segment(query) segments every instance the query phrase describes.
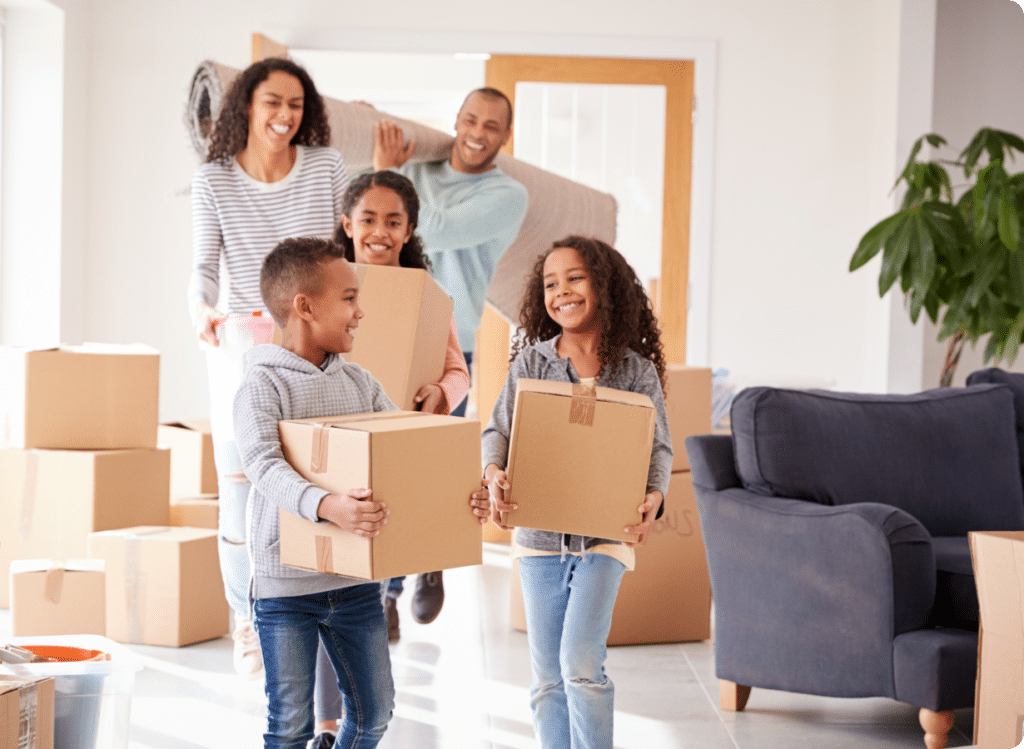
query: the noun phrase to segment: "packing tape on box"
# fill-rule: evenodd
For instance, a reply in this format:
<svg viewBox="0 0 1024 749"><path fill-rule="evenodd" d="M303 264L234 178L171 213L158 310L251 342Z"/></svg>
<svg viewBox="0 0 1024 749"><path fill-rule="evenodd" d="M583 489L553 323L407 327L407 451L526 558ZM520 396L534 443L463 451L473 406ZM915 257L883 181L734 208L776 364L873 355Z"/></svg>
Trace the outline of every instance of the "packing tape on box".
<svg viewBox="0 0 1024 749"><path fill-rule="evenodd" d="M330 537L322 535L315 535L316 559L316 568L319 573L331 573L333 569L333 549Z"/></svg>
<svg viewBox="0 0 1024 749"><path fill-rule="evenodd" d="M147 530L127 533L124 534L124 554L126 598L127 643L143 643L147 584L147 575L141 571L142 541L147 537L168 532L169 528L154 527Z"/></svg>
<svg viewBox="0 0 1024 749"><path fill-rule="evenodd" d="M35 499L37 488L38 466L38 450L33 449L28 451L26 455L24 485L21 519L19 530L19 536L22 541L27 541L31 533Z"/></svg>
<svg viewBox="0 0 1024 749"><path fill-rule="evenodd" d="M38 729L38 691L37 684L33 683L19 687L19 736L18 749L35 749L37 745Z"/></svg>
<svg viewBox="0 0 1024 749"><path fill-rule="evenodd" d="M596 386L579 383L574 385L571 399L569 419L569 423L584 426L592 426L597 403Z"/></svg>
<svg viewBox="0 0 1024 749"><path fill-rule="evenodd" d="M54 604L59 604L61 600L65 573L65 566L53 563L45 573L44 592L46 600Z"/></svg>
<svg viewBox="0 0 1024 749"><path fill-rule="evenodd" d="M318 423L314 425L312 436L311 455L311 460L310 469L312 473L317 474L326 472L328 460L329 430L328 423Z"/></svg>

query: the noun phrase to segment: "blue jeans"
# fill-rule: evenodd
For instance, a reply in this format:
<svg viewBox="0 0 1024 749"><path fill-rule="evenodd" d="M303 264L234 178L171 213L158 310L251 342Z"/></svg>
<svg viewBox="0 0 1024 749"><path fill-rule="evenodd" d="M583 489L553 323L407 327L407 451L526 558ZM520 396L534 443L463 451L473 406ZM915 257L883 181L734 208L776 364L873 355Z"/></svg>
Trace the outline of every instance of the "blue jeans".
<svg viewBox="0 0 1024 749"><path fill-rule="evenodd" d="M334 669L343 698L345 716L334 746L338 749L371 749L379 744L393 712L395 694L379 583L371 583L309 595L255 600L255 623L263 656L268 700L268 729L264 736L266 749L303 749L313 736L313 690L318 641L322 643Z"/></svg>
<svg viewBox="0 0 1024 749"><path fill-rule="evenodd" d="M214 456L218 477L218 551L227 602L237 618L250 618L248 597L250 577L250 565L246 540L246 513L250 484L243 471L236 441L213 441Z"/></svg>
<svg viewBox="0 0 1024 749"><path fill-rule="evenodd" d="M603 554L590 554L585 558L569 555L562 561L558 555L519 558L519 562L532 666L531 704L535 731L543 749L613 749L614 688L604 669L613 608L625 567L617 560Z"/></svg>

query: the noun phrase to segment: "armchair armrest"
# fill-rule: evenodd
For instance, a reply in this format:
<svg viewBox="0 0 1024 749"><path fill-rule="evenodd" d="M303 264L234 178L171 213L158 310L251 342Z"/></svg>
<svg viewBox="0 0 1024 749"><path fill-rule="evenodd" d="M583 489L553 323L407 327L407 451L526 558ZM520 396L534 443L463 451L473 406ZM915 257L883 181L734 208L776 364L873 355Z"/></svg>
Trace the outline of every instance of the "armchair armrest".
<svg viewBox="0 0 1024 749"><path fill-rule="evenodd" d="M836 696L894 696L892 641L897 634L926 626L935 594L935 566L929 533L913 516L890 506L873 503L826 506L804 501L754 494L738 487L717 490L699 482L696 468L694 484L708 558L716 616L716 662L718 678L745 685Z"/></svg>

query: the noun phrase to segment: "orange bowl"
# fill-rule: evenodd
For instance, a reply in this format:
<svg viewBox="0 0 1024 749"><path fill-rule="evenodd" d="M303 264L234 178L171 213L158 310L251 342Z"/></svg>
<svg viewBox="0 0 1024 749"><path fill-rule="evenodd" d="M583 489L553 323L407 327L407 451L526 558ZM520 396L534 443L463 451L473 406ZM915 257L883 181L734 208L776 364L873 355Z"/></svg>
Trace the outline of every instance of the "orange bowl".
<svg viewBox="0 0 1024 749"><path fill-rule="evenodd" d="M21 645L24 649L49 662L86 662L109 661L110 655L102 651L68 646L34 645Z"/></svg>

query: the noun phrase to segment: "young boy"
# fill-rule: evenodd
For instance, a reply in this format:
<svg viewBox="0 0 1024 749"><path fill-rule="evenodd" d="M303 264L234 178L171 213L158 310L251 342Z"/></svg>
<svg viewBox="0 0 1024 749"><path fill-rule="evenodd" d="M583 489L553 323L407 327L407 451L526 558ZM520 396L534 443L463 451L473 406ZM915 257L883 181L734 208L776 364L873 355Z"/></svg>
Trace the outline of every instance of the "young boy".
<svg viewBox="0 0 1024 749"><path fill-rule="evenodd" d="M379 535L390 512L365 489L352 489L345 495L333 495L301 478L284 459L277 425L282 420L397 409L376 379L356 364L347 363L338 355L351 350L360 318L358 278L340 246L328 240L305 238L282 241L265 259L261 275L261 296L282 331L282 345L259 345L246 356L246 374L234 404L235 430L244 468L252 484L249 502L249 543L253 569L250 597L254 602L254 618L265 665L269 715L264 747L303 749L313 736L312 701L318 638L338 673L346 713L334 746L348 749L376 747L386 729L395 702L380 584L286 567L279 562L279 506L310 521L328 521L367 539ZM482 491L471 498L474 513L483 521L485 502Z"/></svg>

